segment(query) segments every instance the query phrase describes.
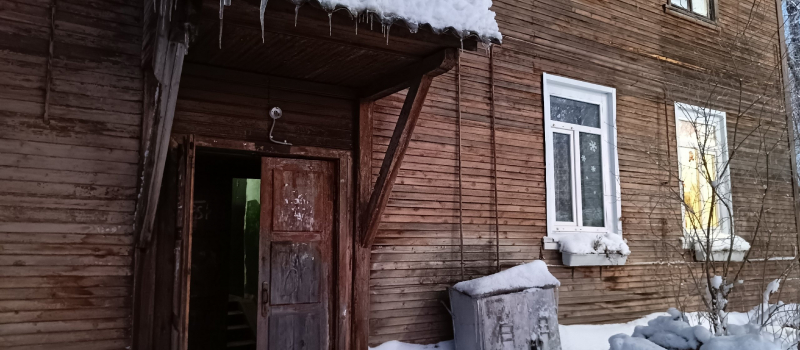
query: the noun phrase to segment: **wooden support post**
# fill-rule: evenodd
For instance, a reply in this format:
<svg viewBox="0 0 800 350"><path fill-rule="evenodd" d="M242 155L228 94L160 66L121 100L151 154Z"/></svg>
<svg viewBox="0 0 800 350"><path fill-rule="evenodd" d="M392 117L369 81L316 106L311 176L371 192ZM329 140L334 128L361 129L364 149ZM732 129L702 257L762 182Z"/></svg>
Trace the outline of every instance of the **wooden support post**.
<svg viewBox="0 0 800 350"><path fill-rule="evenodd" d="M354 258L353 301L353 323L352 348L358 350L368 350L369 321L369 302L370 248L363 245L363 235L357 235ZM357 177L356 208L356 232L362 232L372 189L372 142L374 101L361 101L359 108L358 169Z"/></svg>
<svg viewBox="0 0 800 350"><path fill-rule="evenodd" d="M356 350L368 350L370 301L369 290L371 249L376 236L382 214L386 206L399 170L428 91L433 78L448 71L454 66L457 59L457 52L453 49L446 49L427 58L419 64L405 69L362 91L363 99L359 107L359 121L357 193L357 214L356 227L357 237L354 256L353 297L353 324L352 348ZM408 87L408 92L388 147L376 183L372 185L372 144L374 100L398 91ZM414 78L408 81L409 76Z"/></svg>
<svg viewBox="0 0 800 350"><path fill-rule="evenodd" d="M415 80L409 89L389 144L377 179L367 207L363 223L363 238L361 242L363 247L370 248L376 236L380 219L388 201L393 185L409 143L420 112L432 80L431 76L423 75Z"/></svg>
<svg viewBox="0 0 800 350"><path fill-rule="evenodd" d="M132 348L137 349L156 349L155 341L161 338L154 327L155 319L153 306L160 291L156 290L160 276L151 276L157 267L157 248L154 244L153 234L163 175L165 168L184 58L188 44L188 21L190 2L185 0L167 1L160 1L145 2L142 60L145 79L140 158L141 179L139 184L134 223L135 232L134 275L132 319ZM169 242L173 237L162 237L161 243Z"/></svg>
<svg viewBox="0 0 800 350"><path fill-rule="evenodd" d="M175 8L180 8L181 17L173 13L172 1L160 1L155 3L156 9L152 12L150 22L154 23L148 30L152 31L153 41L148 44L147 55L144 59L145 63L146 84L144 113L142 139L142 175L135 217L136 246L140 248L147 247L151 239L164 169L178 94L184 59L188 44L186 40L187 23L180 19L189 16L188 2L179 2Z"/></svg>

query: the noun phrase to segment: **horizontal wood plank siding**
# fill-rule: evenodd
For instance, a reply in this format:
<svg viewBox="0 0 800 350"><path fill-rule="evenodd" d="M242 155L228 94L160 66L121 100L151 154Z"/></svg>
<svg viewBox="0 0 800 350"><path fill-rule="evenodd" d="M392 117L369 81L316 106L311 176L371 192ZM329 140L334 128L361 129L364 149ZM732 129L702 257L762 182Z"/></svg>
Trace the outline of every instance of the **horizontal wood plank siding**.
<svg viewBox="0 0 800 350"><path fill-rule="evenodd" d="M663 12L664 0L632 0L601 2L585 0L495 0L493 7L504 36L503 45L493 47L496 177L492 177L490 67L488 52L463 53L461 64L461 139L463 234L463 251L459 239L457 88L456 69L434 80L386 210L372 251L370 341L373 346L389 340L430 343L452 338L452 323L443 303L447 303L445 288L459 281L496 272L495 209L492 191L496 183L500 262L503 268L542 258L561 282L559 318L561 324L621 322L681 304L698 309L698 299L687 296L689 269L699 273L699 264L684 264L679 254L691 251L667 248L666 243L680 246L680 206L662 201L667 189L678 189L677 181L668 175L676 170L674 101L700 104L704 92L716 87L721 92L709 106L728 112L728 143L740 148L731 165L736 233L751 242L765 178L769 177L771 190L765 201L769 211L762 223L769 230L753 243L755 258L796 256L797 249L788 143L780 94L775 90L780 82L777 54L776 12L772 3L753 7L749 46L736 48L733 34L748 22L753 2L746 0L720 0L717 30ZM623 233L633 252L625 267L562 267L559 252L542 250L542 237L546 235L545 173L541 81L544 72L617 88L617 126L622 198ZM792 261L755 261L743 272L744 283L732 297L731 306L739 310L755 306L763 292L760 275L775 279ZM377 173L404 96L402 92L375 103L373 142L373 175ZM790 280L780 299L792 300L799 283ZM740 105L753 102L758 106L734 119ZM769 175L763 162L767 149L770 153ZM748 139L741 136L755 131L759 136ZM460 259L465 261L465 274L461 276ZM739 90L735 76L746 82ZM734 138L734 124L738 125L738 138Z"/></svg>
<svg viewBox="0 0 800 350"><path fill-rule="evenodd" d="M120 349L130 345L132 272L132 227L137 185L142 105L142 81L140 65L142 3L117 0L78 1L59 0L56 7L51 89L49 100L49 124L44 121L46 78L51 21L50 1L25 1L3 0L0 5L0 345L3 349Z"/></svg>
<svg viewBox="0 0 800 350"><path fill-rule="evenodd" d="M323 85L292 83L262 75L195 64L185 64L182 77L173 132L256 142L268 142L272 120L268 114L271 108L278 107L283 110L283 116L276 124L273 135L276 140L289 142L297 146L311 146L336 149L352 149L353 142L352 137L355 108L353 99L344 95L345 91L339 91Z"/></svg>

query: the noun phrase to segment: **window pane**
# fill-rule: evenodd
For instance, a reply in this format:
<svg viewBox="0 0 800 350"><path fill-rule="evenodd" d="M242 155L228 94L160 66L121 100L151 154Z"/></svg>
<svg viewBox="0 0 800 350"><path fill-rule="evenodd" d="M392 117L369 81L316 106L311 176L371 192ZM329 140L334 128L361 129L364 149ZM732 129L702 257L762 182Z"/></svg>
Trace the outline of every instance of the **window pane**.
<svg viewBox="0 0 800 350"><path fill-rule="evenodd" d="M572 174L571 163L571 138L569 134L553 133L553 146L555 194L555 201L556 221L569 222L573 222Z"/></svg>
<svg viewBox="0 0 800 350"><path fill-rule="evenodd" d="M600 116L599 105L582 102L554 96L550 96L550 102L551 120L586 126L600 128Z"/></svg>
<svg viewBox="0 0 800 350"><path fill-rule="evenodd" d="M583 226L596 227L604 227L604 198L603 187L601 137L596 134L580 133L579 137L580 147L581 181L582 214L583 222Z"/></svg>
<svg viewBox="0 0 800 350"><path fill-rule="evenodd" d="M679 121L678 130L678 154L681 178L683 182L683 196L685 204L684 225L686 229L695 230L716 229L719 225L719 212L720 208L716 206L717 202L712 191L711 182L717 181L717 175L716 154L720 151L717 146L715 128L701 124L697 124L697 128L689 121Z"/></svg>
<svg viewBox="0 0 800 350"><path fill-rule="evenodd" d="M697 14L706 17L708 17L709 11L708 4L708 0L692 0L692 11Z"/></svg>
<svg viewBox="0 0 800 350"><path fill-rule="evenodd" d="M672 5L681 7L685 9L688 8L688 0L671 0L671 3Z"/></svg>

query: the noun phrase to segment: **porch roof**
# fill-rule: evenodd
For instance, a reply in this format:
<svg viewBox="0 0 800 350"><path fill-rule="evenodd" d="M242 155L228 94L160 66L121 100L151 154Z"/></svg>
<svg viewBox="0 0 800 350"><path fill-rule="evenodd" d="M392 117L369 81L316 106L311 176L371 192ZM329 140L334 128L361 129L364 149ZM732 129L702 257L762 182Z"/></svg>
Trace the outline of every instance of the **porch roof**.
<svg viewBox="0 0 800 350"><path fill-rule="evenodd" d="M457 48L476 51L479 40L473 35L462 40L449 33L437 33L429 26L421 26L415 34L400 25L388 26L388 37L379 22L371 23L359 22L346 11L335 11L331 15L319 5L305 4L296 18L295 5L289 1L269 0L264 15L263 43L259 11L260 0L234 0L231 6L224 6L221 20L219 1L205 0L195 21L197 29L185 61L281 77L331 85L353 90L358 97L370 96L375 87L391 80L409 80L421 70L426 61L448 49L452 52Z"/></svg>

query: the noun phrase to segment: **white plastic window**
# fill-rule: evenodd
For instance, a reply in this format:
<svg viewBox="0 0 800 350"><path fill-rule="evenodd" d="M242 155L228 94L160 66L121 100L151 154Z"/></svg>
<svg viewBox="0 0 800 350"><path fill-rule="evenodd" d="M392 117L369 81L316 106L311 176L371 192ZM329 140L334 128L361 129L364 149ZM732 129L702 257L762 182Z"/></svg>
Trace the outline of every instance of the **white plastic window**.
<svg viewBox="0 0 800 350"><path fill-rule="evenodd" d="M710 0L670 0L670 3L674 6L691 12L697 15L711 19L710 12Z"/></svg>
<svg viewBox="0 0 800 350"><path fill-rule="evenodd" d="M621 234L618 170L615 119L615 89L552 75L545 73L543 79L545 122L545 138L548 236L557 239L561 235L579 232L614 233Z"/></svg>
<svg viewBox="0 0 800 350"><path fill-rule="evenodd" d="M684 236L688 242L705 239L710 233L713 240L725 239L732 235L731 215L733 211L731 197L731 187L728 166L728 152L726 132L726 116L723 112L681 103L675 103L676 129L676 139L679 168L680 188L683 199L682 211Z"/></svg>

